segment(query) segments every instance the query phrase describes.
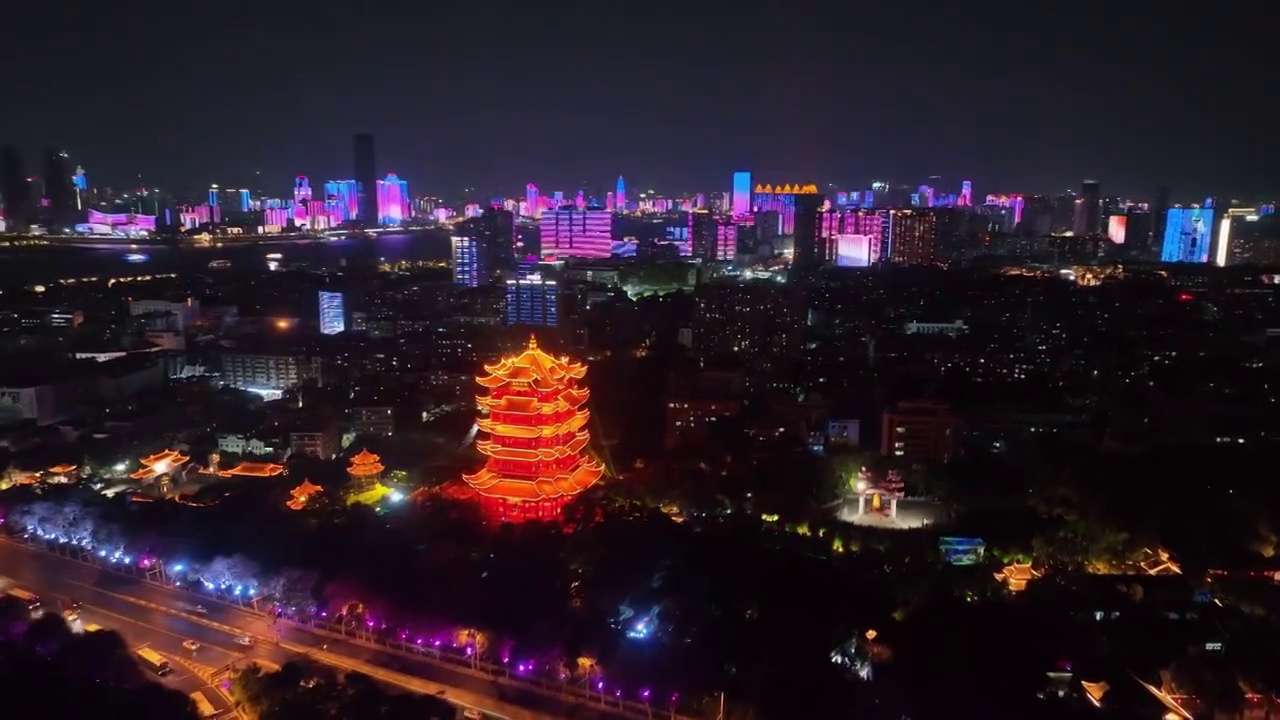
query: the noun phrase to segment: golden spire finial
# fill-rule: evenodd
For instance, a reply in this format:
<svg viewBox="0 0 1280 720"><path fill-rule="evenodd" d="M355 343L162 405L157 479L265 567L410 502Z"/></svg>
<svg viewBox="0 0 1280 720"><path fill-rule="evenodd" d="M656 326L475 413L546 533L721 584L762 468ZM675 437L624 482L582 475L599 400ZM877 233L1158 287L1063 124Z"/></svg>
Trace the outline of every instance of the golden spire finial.
<svg viewBox="0 0 1280 720"><path fill-rule="evenodd" d="M537 350L538 348L535 334L531 333L528 345L528 350Z"/></svg>

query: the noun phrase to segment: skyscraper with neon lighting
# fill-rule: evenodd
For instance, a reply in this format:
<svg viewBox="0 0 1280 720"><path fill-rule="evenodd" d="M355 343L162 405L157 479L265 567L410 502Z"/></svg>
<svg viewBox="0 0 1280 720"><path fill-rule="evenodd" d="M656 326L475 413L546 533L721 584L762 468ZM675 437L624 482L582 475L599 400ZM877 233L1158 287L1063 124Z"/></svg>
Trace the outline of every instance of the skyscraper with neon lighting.
<svg viewBox="0 0 1280 720"><path fill-rule="evenodd" d="M359 200L358 183L354 180L327 181L324 186L326 199L332 199L335 207L335 221L340 222L349 222L357 219L359 212Z"/></svg>
<svg viewBox="0 0 1280 720"><path fill-rule="evenodd" d="M528 216L536 218L541 215L542 205L539 189L535 184L531 183L526 185L526 199Z"/></svg>
<svg viewBox="0 0 1280 720"><path fill-rule="evenodd" d="M624 178L620 175L617 181L615 193L615 206L618 211L625 212L627 208L626 188Z"/></svg>
<svg viewBox="0 0 1280 720"><path fill-rule="evenodd" d="M406 182L398 178L395 173L387 174L385 179L377 182L377 210L378 224L386 226L399 225L410 217L409 196Z"/></svg>
<svg viewBox="0 0 1280 720"><path fill-rule="evenodd" d="M733 174L731 209L733 217L741 217L750 213L752 208L752 197L751 173L747 171L738 171Z"/></svg>
<svg viewBox="0 0 1280 720"><path fill-rule="evenodd" d="M312 199L312 191L309 184L309 180L307 176L300 175L295 177L294 200L295 204L301 204Z"/></svg>

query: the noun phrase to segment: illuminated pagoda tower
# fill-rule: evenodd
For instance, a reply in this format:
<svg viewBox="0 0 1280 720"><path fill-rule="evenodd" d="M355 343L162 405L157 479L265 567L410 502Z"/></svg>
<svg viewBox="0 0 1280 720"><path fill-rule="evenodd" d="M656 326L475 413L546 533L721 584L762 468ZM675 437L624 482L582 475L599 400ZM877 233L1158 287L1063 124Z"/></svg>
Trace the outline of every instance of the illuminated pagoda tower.
<svg viewBox="0 0 1280 720"><path fill-rule="evenodd" d="M594 484L603 475L603 465L587 455L589 412L584 407L589 395L588 388L579 385L587 370L583 364L551 356L540 350L532 336L526 349L517 356L507 356L494 365L485 365L486 374L476 379L489 393L477 398L482 414L476 426L489 437L475 441L477 449L488 458L484 467L474 474L463 474L463 480L481 495L485 510L498 519L509 521L556 519L567 500Z"/></svg>
<svg viewBox="0 0 1280 720"><path fill-rule="evenodd" d="M362 490L370 488L380 482L384 467L380 462L380 457L370 452L365 448L360 453L351 458L351 464L347 471L351 478L353 490L358 492Z"/></svg>

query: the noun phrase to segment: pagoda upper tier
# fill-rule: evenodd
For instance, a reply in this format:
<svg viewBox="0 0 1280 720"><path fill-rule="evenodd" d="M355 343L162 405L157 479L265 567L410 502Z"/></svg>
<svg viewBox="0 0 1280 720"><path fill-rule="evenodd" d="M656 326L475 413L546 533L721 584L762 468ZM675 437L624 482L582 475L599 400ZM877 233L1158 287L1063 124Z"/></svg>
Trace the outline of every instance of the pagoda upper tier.
<svg viewBox="0 0 1280 720"><path fill-rule="evenodd" d="M586 367L580 363L552 356L539 349L534 338L522 353L485 366L486 373L476 380L489 394L476 397L483 414L476 426L489 437L476 440L476 448L488 458L484 467L476 473L463 475L463 480L484 497L487 506L505 519L549 518L557 514L565 501L594 484L603 475L603 466L587 454L589 412L585 407L590 391L577 383L585 377Z"/></svg>

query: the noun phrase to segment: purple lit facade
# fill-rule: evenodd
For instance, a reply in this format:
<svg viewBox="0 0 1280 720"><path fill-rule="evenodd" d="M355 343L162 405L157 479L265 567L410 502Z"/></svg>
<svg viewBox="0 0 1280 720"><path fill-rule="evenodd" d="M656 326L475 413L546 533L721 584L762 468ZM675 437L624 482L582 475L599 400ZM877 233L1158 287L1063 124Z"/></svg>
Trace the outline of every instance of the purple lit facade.
<svg viewBox="0 0 1280 720"><path fill-rule="evenodd" d="M734 172L732 187L732 216L737 217L744 216L752 212L752 196L751 173L746 171Z"/></svg>
<svg viewBox="0 0 1280 720"><path fill-rule="evenodd" d="M156 216L122 213L110 214L90 209L88 213L87 220L89 224L106 225L114 229L134 231L143 231L154 232L156 228Z"/></svg>
<svg viewBox="0 0 1280 720"><path fill-rule="evenodd" d="M541 247L543 254L562 257L601 258L611 257L612 249L612 226L613 214L607 210L579 210L572 208L559 208L543 212L541 218Z"/></svg>
<svg viewBox="0 0 1280 720"><path fill-rule="evenodd" d="M377 183L377 212L379 225L399 225L411 216L407 183L392 173Z"/></svg>
<svg viewBox="0 0 1280 720"><path fill-rule="evenodd" d="M626 186L623 178L620 174L617 181L615 193L615 206L618 211L623 212L627 211L627 205Z"/></svg>
<svg viewBox="0 0 1280 720"><path fill-rule="evenodd" d="M295 205L310 201L312 198L312 193L307 176L298 176L295 178L294 199Z"/></svg>
<svg viewBox="0 0 1280 720"><path fill-rule="evenodd" d="M536 218L540 216L542 208L541 198L539 189L533 182L526 185L526 196L525 201L527 205L527 216Z"/></svg>

